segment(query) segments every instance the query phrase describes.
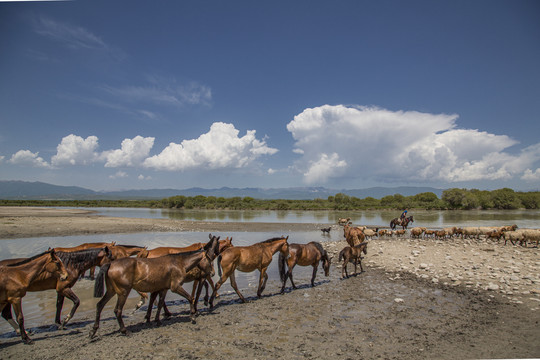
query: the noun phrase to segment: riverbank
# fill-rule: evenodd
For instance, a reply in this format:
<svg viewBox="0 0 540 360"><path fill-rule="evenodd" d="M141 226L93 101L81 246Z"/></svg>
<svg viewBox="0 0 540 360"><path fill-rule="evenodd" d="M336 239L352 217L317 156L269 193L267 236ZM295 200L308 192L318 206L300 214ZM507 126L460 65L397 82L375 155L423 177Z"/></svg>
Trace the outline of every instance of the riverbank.
<svg viewBox="0 0 540 360"><path fill-rule="evenodd" d="M118 334L118 325L110 308L104 312L97 339L90 341L87 336L94 319L75 316L65 332L46 327L35 329L34 346L24 346L16 336L0 337L0 357L16 359L24 357L38 359L83 358L94 359L121 358L207 358L226 359L246 357L267 359L338 358L406 358L410 359L499 358L540 358L540 346L536 340L540 336L539 249L508 246L493 242L469 240L421 240L405 239L371 239L364 261L365 273L342 281L337 255L346 244L342 241L322 243L333 257L330 277L326 278L319 269L316 287L308 287L309 277L294 277L299 289L279 294L280 282L271 277L261 300L255 297L256 287L241 290L250 301L246 304L240 303L236 294L223 294L215 310L210 313L201 302L202 311L195 325L189 322L186 303L180 302L170 303L173 317L159 327L144 323L142 310L132 315L127 310L125 321L132 335L126 338ZM36 209L28 208L6 213L0 207L0 239L7 234L13 237L60 236L90 233L160 231L197 231L225 233L229 231L313 231L319 234L320 224L240 223L221 223L150 219L109 218L75 210ZM335 224L332 231L342 231Z"/></svg>

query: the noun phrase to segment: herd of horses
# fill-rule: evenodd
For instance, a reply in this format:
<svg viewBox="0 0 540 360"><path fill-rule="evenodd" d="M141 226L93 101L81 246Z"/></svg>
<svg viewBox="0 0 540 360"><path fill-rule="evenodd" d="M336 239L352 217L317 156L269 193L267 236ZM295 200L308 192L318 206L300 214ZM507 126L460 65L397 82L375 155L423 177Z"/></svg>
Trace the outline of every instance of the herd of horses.
<svg viewBox="0 0 540 360"><path fill-rule="evenodd" d="M172 315L165 305L165 296L169 290L185 298L190 305L190 318L194 323L199 298L203 288L207 288L204 303L212 309L219 289L227 279L242 302L246 301L236 284L235 271L252 272L256 270L260 271L257 297L261 297L268 279L267 270L275 253L279 253L278 267L282 284L281 293L285 292L287 281L296 289L293 277L294 266L313 266L311 286L315 286L316 273L321 262L325 275L329 276L331 259L320 243L297 244L288 242L288 236L275 237L249 246L233 246L231 237L225 239L209 234L209 242L198 243L185 247L163 247L149 250L139 246L119 245L115 243L87 243L71 248L53 248L27 259L11 259L0 261L0 307L3 316L20 335L25 344L33 343L25 329L21 301L27 292L56 289L57 296L55 324L62 329L74 315L81 301L72 290L73 285L89 270L99 266L100 270L95 278L94 297L101 297L97 304L95 321L89 335L93 338L99 328L101 313L108 301L116 295L117 299L114 312L122 334L129 334L121 316L128 296L132 289L138 292L141 297L136 309L143 305L150 294L145 320L150 322L154 302L158 299L155 320L159 325L161 310L166 318ZM367 242L362 240L343 249L339 255L339 261L344 260L342 278L350 277L345 268L349 262L354 263L356 276L356 267L359 262L362 271L361 254L367 254ZM61 321L61 311L66 297L73 302L72 311ZM215 285L212 280L214 273L213 260L217 260L219 279ZM189 282L194 282L192 294L188 293L182 286ZM12 308L17 319L12 318ZM209 286L213 290L209 297Z"/></svg>

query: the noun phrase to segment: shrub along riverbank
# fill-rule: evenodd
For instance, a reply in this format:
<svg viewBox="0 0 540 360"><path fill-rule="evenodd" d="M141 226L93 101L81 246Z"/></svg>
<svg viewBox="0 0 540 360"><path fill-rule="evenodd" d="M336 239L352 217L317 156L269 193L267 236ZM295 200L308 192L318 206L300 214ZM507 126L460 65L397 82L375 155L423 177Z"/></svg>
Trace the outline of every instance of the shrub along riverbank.
<svg viewBox="0 0 540 360"><path fill-rule="evenodd" d="M149 208L202 209L259 210L356 210L379 209L458 209L462 210L473 209L540 209L540 192L516 192L512 189L506 188L490 191L484 191L453 188L443 191L441 198L431 192L420 193L412 196L404 196L400 194L390 195L378 199L367 197L362 199L341 193L331 196L326 199L298 200L289 200L285 199L269 200L256 199L251 197L233 197L229 198L197 195L192 197L184 196L175 196L159 200L146 200L142 199L132 200L0 200L0 206L43 206L66 207L116 207Z"/></svg>

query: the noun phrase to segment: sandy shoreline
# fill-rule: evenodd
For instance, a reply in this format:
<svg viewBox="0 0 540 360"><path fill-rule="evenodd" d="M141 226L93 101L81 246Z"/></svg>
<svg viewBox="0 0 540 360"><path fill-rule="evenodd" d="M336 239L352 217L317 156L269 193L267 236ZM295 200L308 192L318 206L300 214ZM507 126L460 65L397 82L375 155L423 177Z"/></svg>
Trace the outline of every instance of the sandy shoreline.
<svg viewBox="0 0 540 360"><path fill-rule="evenodd" d="M34 334L35 346L25 346L15 336L0 339L1 358L144 358L152 357L163 358L331 358L521 358L540 357L540 347L537 340L540 333L540 249L514 247L486 241L458 240L442 241L404 239L371 239L363 275L340 281L341 267L337 260L337 253L346 245L344 241L323 243L333 258L330 278L323 277L320 270L315 288L303 285L297 290L290 290L279 296L279 280L270 278L264 298L256 299L251 289L244 293L253 301L242 305L236 296L224 297L214 312L208 312L201 303L203 310L194 326L187 321L185 304L171 304L174 316L161 327L144 324L142 311L128 317L125 322L133 333L130 337L118 336L118 326L111 314L105 314L97 341L88 341L87 335L93 319L75 319L68 331L48 330ZM312 231L320 233L321 224L229 223L159 219L114 218L96 215L89 211L65 209L0 207L0 240L5 239L109 233L127 233L151 231L196 231L225 233L229 231ZM333 231L342 231L340 227L333 225Z"/></svg>

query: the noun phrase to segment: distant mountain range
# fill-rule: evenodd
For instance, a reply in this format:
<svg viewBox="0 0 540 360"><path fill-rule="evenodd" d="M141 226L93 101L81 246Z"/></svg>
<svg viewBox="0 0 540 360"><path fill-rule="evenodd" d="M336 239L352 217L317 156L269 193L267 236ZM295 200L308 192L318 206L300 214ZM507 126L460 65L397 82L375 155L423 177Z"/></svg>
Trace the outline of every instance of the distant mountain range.
<svg viewBox="0 0 540 360"><path fill-rule="evenodd" d="M404 196L409 196L425 192L433 192L440 198L444 189L428 187L374 187L362 189L329 189L321 187L269 188L234 188L224 187L217 189L191 188L182 190L176 189L157 189L114 191L104 191L100 192L76 186L61 186L40 182L10 181L0 181L0 199L26 200L57 200L62 199L71 200L122 199L161 199L178 195L189 196L198 196L196 195L223 197L251 197L259 199L287 199L296 200L321 198L325 199L336 194L341 193L359 198L373 197L379 199L388 195L400 194Z"/></svg>

